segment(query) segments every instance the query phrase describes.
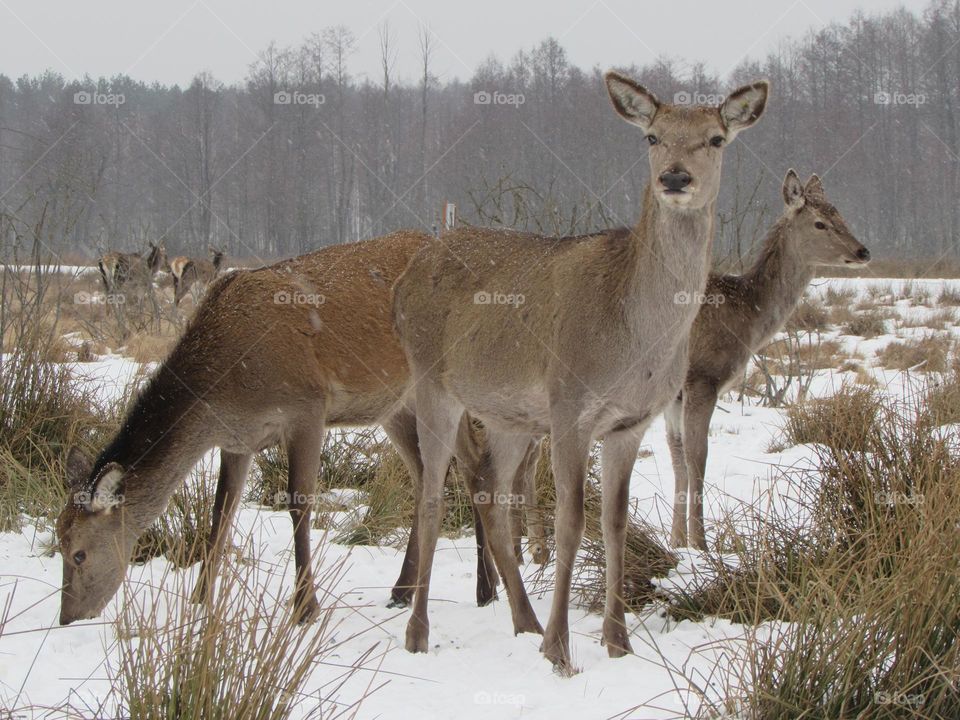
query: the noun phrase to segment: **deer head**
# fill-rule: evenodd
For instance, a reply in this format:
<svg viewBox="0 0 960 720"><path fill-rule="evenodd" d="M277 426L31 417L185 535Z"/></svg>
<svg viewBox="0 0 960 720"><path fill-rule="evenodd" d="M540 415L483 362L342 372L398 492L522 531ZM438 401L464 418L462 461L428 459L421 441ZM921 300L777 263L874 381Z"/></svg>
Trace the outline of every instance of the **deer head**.
<svg viewBox="0 0 960 720"><path fill-rule="evenodd" d="M864 264L870 261L870 251L856 239L847 227L839 211L826 198L821 180L816 174L812 175L804 187L795 171L791 168L785 176L782 192L794 247L810 265L838 266L854 264Z"/></svg>
<svg viewBox="0 0 960 720"><path fill-rule="evenodd" d="M620 116L643 131L650 146L649 159L654 196L661 205L673 209L701 209L715 200L719 191L723 149L743 130L753 125L764 111L768 94L768 82L761 81L739 88L717 107L671 105L661 102L649 91L632 80L610 71L605 77L608 92L615 109Z"/></svg>
<svg viewBox="0 0 960 720"><path fill-rule="evenodd" d="M95 473L93 461L76 448L70 448L66 463L66 482L69 492L67 502L57 521L57 533L63 565L63 579L60 624L65 625L76 620L94 617L100 613L121 585L139 533L122 513L124 469L116 463L107 463Z"/></svg>

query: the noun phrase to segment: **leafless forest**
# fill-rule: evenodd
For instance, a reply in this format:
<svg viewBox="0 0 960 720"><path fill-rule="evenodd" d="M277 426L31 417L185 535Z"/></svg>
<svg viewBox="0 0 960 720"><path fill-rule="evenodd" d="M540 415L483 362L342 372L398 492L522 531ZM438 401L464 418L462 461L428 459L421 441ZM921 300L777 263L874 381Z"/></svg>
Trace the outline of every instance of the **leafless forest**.
<svg viewBox="0 0 960 720"><path fill-rule="evenodd" d="M48 248L69 258L93 257L105 248L141 249L147 240L162 240L171 253L222 247L231 255L270 258L377 235L399 227L432 227L444 200L456 203L465 222L519 227L566 235L635 219L646 168L641 140L611 113L599 78L604 67L580 68L568 62L562 43L550 37L510 58L489 58L467 83L439 81L431 67L440 41L425 27L418 37L404 37L385 24L378 29L383 67L381 77L357 78L351 73L352 32L339 26L308 35L298 47L266 47L241 84L228 86L203 73L187 87L150 85L131 77L68 79L51 71L39 77L0 78L0 210L12 221L4 224L3 252L10 254L16 226L33 227L44 210ZM721 195L721 254L746 250L778 212L780 179L788 167L819 174L861 239L880 256L933 258L956 251L960 236L960 80L960 1L934 0L923 13L862 14L784 44L766 57L752 57L723 76L709 75L695 57L654 59L626 70L665 99L702 101L752 77L768 76L776 97L763 124L729 153L739 181L724 183ZM394 60L401 44L415 45L420 57L420 79L403 83L394 76Z"/></svg>

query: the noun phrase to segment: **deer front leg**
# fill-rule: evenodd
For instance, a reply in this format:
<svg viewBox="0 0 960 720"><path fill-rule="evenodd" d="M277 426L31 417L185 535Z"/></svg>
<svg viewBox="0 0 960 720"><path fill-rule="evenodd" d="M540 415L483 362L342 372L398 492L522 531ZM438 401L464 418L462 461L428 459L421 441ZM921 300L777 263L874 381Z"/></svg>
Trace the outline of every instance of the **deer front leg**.
<svg viewBox="0 0 960 720"><path fill-rule="evenodd" d="M689 540L692 547L699 550L707 550L703 512L703 490L708 448L709 425L718 397L716 385L708 381L700 381L688 385L684 392L683 419L683 436L687 473L689 480Z"/></svg>
<svg viewBox="0 0 960 720"><path fill-rule="evenodd" d="M288 454L289 476L288 482L289 508L294 530L296 576L293 603L295 617L301 623L313 622L319 614L320 607L316 596L311 557L310 537L312 504L320 467L324 433L322 420L311 419L302 421L288 442Z"/></svg>
<svg viewBox="0 0 960 720"><path fill-rule="evenodd" d="M616 658L632 652L625 621L624 582L624 565L626 530L628 515L630 479L643 433L650 421L637 428L609 435L604 438L602 461L602 524L606 565L606 602L602 641L607 647L609 657Z"/></svg>
<svg viewBox="0 0 960 720"><path fill-rule="evenodd" d="M684 547L687 543L687 519L688 479L683 439L683 408L681 396L670 403L664 413L666 424L667 440L674 473L675 483L671 535L671 546L676 547Z"/></svg>
<svg viewBox="0 0 960 720"><path fill-rule="evenodd" d="M235 454L221 450L220 468L213 511L211 531L206 541L206 551L202 561L199 578L191 597L191 602L198 603L205 602L210 596L212 588L232 525L232 521L240 501L253 456L252 454Z"/></svg>
<svg viewBox="0 0 960 720"><path fill-rule="evenodd" d="M555 541L556 563L555 590L550 615L541 650L562 674L573 674L569 643L568 609L574 565L584 530L584 492L587 462L590 444L589 437L580 437L577 431L575 421L553 422L551 430L551 461L555 478L557 502L555 521Z"/></svg>

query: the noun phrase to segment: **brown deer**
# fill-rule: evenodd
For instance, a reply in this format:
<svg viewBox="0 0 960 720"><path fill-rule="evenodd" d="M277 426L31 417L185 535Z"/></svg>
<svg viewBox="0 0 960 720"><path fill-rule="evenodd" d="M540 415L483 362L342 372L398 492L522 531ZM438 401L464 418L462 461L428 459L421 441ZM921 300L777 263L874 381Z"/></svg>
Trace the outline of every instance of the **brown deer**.
<svg viewBox="0 0 960 720"><path fill-rule="evenodd" d="M118 292L129 281L134 281L142 290L152 286L153 275L166 265L166 253L163 244L156 244L149 242L145 254L113 252L106 253L98 259L97 265L105 293L112 294Z"/></svg>
<svg viewBox="0 0 960 720"><path fill-rule="evenodd" d="M674 547L687 545L705 551L706 545L703 516L703 485L708 449L709 424L719 395L729 389L742 373L753 354L781 330L819 266L866 264L871 254L849 231L839 212L825 197L820 179L814 174L804 186L792 168L783 181L784 212L769 232L752 267L742 275L711 274L691 335L688 368L682 391L666 410L667 435L675 476L675 495L671 540Z"/></svg>
<svg viewBox="0 0 960 720"><path fill-rule="evenodd" d="M220 249L210 248L210 259L177 257L170 263L171 272L174 282L174 301L177 306L188 293L191 297L194 303L199 303L207 287L219 275L221 268L224 254Z"/></svg>
<svg viewBox="0 0 960 720"><path fill-rule="evenodd" d="M313 582L309 539L311 498L317 478L325 427L382 423L419 487L420 462L416 421L409 406L400 400L410 374L391 319L390 287L414 253L430 236L416 232L399 232L372 241L332 247L259 270L236 271L216 280L174 349L140 393L110 444L93 461L74 448L67 456L66 471L70 497L56 524L63 566L60 623L97 616L120 586L136 540L156 519L189 471L210 448L220 447L221 460L209 546L194 599L202 600L209 590L255 451L282 441L289 459L289 505L294 527L296 576L294 602L300 620L310 620L318 608ZM473 492L472 471L480 460L466 419L454 449ZM411 562L411 585L415 585L417 566ZM496 575L483 579L492 589ZM393 593L402 596L406 589L400 585Z"/></svg>
<svg viewBox="0 0 960 720"><path fill-rule="evenodd" d="M556 489L556 589L542 650L562 671L571 671L567 619L572 569L584 528L583 497L588 454L593 441L603 438L603 533L607 556L607 597L602 639L613 657L631 651L624 618L623 563L629 479L644 430L675 396L684 380L688 337L697 309L676 299L702 292L707 282L723 148L762 115L769 88L765 80L737 89L719 108L669 106L628 78L609 72L604 79L616 112L643 132L649 143L650 182L645 191L642 214L636 227L562 239L506 231L466 228L447 233L418 252L395 286L394 311L401 342L409 362L423 468L419 507L419 581L406 634L406 649L423 653L428 647L427 598L443 500L442 483L464 412L469 412L486 426L488 446L478 480L492 502L481 506L483 523L509 596L515 632L543 632L526 595L511 545L508 508L512 480L532 441L549 432Z"/></svg>

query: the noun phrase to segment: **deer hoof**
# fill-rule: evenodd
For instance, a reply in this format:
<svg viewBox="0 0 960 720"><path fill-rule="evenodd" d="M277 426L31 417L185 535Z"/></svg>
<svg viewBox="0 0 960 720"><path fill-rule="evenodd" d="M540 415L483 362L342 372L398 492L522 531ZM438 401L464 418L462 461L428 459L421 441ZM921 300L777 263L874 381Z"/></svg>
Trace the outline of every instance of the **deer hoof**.
<svg viewBox="0 0 960 720"><path fill-rule="evenodd" d="M618 658L633 653L626 628L620 621L605 621L602 635L601 644L607 647L609 658Z"/></svg>
<svg viewBox="0 0 960 720"><path fill-rule="evenodd" d="M405 646L407 651L411 653L424 653L428 652L428 629L419 623L414 624L416 621L412 618L408 624L406 634L406 641Z"/></svg>

